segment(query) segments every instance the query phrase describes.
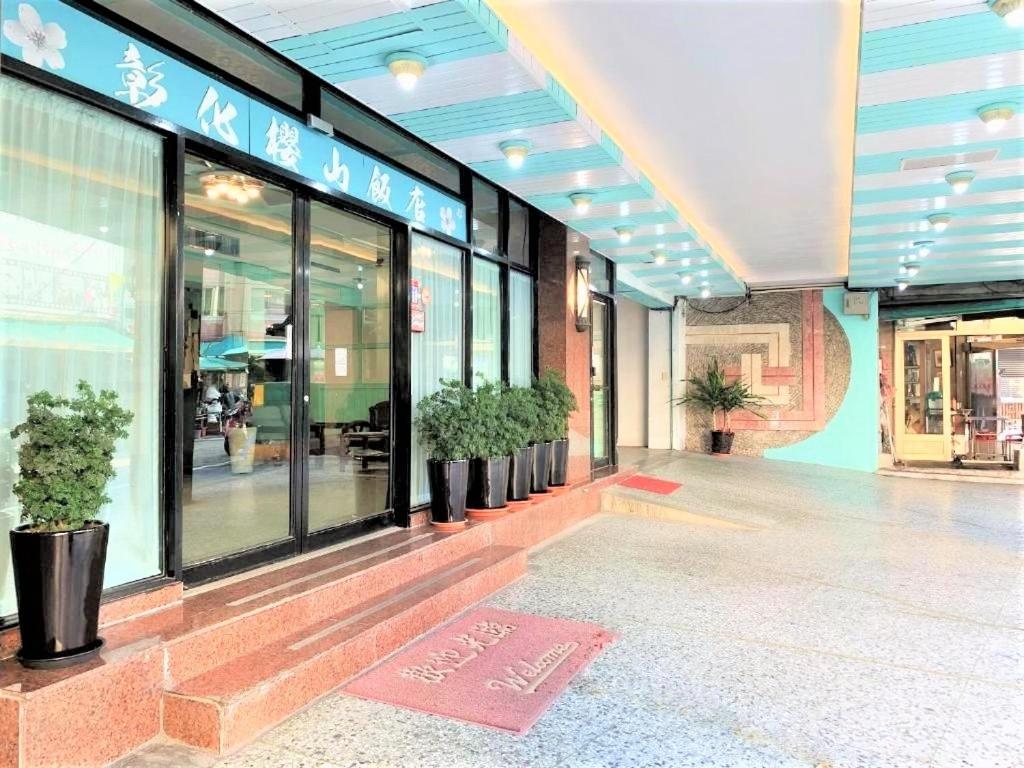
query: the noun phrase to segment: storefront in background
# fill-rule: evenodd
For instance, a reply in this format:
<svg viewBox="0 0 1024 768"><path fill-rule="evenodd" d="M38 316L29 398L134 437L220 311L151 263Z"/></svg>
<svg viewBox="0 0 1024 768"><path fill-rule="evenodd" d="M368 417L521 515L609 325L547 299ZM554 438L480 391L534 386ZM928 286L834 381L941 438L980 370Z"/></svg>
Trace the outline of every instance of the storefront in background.
<svg viewBox="0 0 1024 768"><path fill-rule="evenodd" d="M11 490L18 464L9 429L23 419L27 394L43 389L67 395L79 379L115 391L135 416L128 439L120 443L105 518L112 523L106 586L128 591L167 577L197 582L311 549L381 525L408 524L410 513L429 499L422 458L412 427L416 402L448 379L528 384L536 371L536 211L351 102L333 88L244 39L226 51L221 29L217 71L199 57L212 44L199 26L193 39L152 42L148 33L101 8L44 0L31 5L53 40L28 57L18 35L4 35L0 101L0 506L4 531L18 523L19 509ZM0 617L15 612L7 536L0 538ZM4 5L3 20L18 22L17 5Z"/></svg>

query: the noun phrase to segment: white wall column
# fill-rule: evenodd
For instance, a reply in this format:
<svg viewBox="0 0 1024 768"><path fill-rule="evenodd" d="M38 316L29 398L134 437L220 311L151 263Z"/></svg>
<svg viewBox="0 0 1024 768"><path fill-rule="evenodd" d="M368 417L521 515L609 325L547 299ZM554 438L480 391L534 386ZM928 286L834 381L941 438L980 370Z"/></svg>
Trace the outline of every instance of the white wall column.
<svg viewBox="0 0 1024 768"><path fill-rule="evenodd" d="M652 449L668 449L672 447L673 439L673 421L671 399L673 394L672 377L672 311L649 311L648 319L648 447Z"/></svg>

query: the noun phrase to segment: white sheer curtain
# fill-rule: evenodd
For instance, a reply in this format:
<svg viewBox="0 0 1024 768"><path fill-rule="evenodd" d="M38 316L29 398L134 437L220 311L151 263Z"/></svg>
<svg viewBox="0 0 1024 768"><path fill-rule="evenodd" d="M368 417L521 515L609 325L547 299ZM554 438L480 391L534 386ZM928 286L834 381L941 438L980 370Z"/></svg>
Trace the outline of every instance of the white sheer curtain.
<svg viewBox="0 0 1024 768"><path fill-rule="evenodd" d="M117 474L107 489L112 501L101 514L112 525L105 581L110 586L158 574L161 518L159 500L160 295L163 252L162 145L160 138L129 123L56 94L0 76L0 523L0 615L15 612L15 599L7 530L18 523L21 509L10 488L17 474L16 446L8 434L25 416L25 396L41 389L71 396L78 380L119 392L122 403L136 415L128 439L121 442L115 460Z"/></svg>
<svg viewBox="0 0 1024 768"><path fill-rule="evenodd" d="M463 379L463 363L462 250L414 233L412 240L411 280L418 281L424 304L423 331L411 333L410 365L412 414L414 419L420 399L438 390L440 380ZM410 493L412 506L426 503L430 497L426 471L426 457L414 428L411 450L411 472Z"/></svg>
<svg viewBox="0 0 1024 768"><path fill-rule="evenodd" d="M531 383L533 372L533 289L532 278L528 275L510 270L509 281L510 320L509 337L509 381L511 385L526 386Z"/></svg>
<svg viewBox="0 0 1024 768"><path fill-rule="evenodd" d="M483 258L475 257L473 263L472 281L473 291L473 323L472 369L474 387L485 381L501 381L501 315L499 266Z"/></svg>

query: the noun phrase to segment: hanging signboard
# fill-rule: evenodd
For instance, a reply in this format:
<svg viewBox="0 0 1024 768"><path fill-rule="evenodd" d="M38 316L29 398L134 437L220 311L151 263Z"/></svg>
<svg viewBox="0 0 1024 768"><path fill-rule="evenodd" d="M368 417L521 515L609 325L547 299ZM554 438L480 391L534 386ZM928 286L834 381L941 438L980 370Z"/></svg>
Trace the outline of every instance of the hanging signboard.
<svg viewBox="0 0 1024 768"><path fill-rule="evenodd" d="M295 119L212 77L59 0L2 3L0 49L2 53L301 176L311 186L324 191L340 192L462 241L467 241L466 210L462 201Z"/></svg>

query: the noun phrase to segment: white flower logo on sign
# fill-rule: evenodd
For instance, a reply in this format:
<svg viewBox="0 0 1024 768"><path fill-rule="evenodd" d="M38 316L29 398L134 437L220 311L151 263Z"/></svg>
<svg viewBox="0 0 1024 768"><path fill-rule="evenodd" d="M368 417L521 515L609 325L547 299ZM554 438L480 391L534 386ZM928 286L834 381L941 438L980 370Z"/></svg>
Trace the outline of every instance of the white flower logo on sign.
<svg viewBox="0 0 1024 768"><path fill-rule="evenodd" d="M204 134L209 136L211 128L215 130L222 140L233 146L238 146L239 140L231 122L238 114L235 106L230 101L221 106L217 90L210 85L205 93L197 111L196 117ZM207 119L207 115L212 109L212 119Z"/></svg>
<svg viewBox="0 0 1024 768"><path fill-rule="evenodd" d="M406 212L411 210L413 220L421 224L426 223L426 203L423 190L415 184L410 194L410 199L409 203L406 207Z"/></svg>
<svg viewBox="0 0 1024 768"><path fill-rule="evenodd" d="M267 155L275 162L285 167L297 171L297 164L302 155L299 146L299 133L297 128L284 122L278 122L276 117L273 117L266 133L267 143L265 149Z"/></svg>
<svg viewBox="0 0 1024 768"><path fill-rule="evenodd" d="M372 174L368 189L368 193L371 203L390 209L391 207L390 194L391 194L389 174L382 172L379 166L375 165Z"/></svg>
<svg viewBox="0 0 1024 768"><path fill-rule="evenodd" d="M456 227L456 224L452 208L447 206L440 209L441 227L442 232L450 236L454 235Z"/></svg>
<svg viewBox="0 0 1024 768"><path fill-rule="evenodd" d="M18 21L8 20L3 23L3 35L22 50L22 58L26 63L41 68L44 63L54 70L63 69L65 65L64 59L60 51L67 46L66 32L56 22L44 23L35 8L27 3L21 3L18 7Z"/></svg>
<svg viewBox="0 0 1024 768"><path fill-rule="evenodd" d="M343 192L348 192L350 177L349 167L341 162L341 154L336 146L332 150L332 161L329 166L326 162L323 166L323 173L325 180L329 183L334 185Z"/></svg>
<svg viewBox="0 0 1024 768"><path fill-rule="evenodd" d="M120 78L126 90L114 92L116 96L127 97L131 105L142 108L159 106L167 100L168 96L167 90L160 83L165 75L158 69L165 63L159 60L148 67L143 63L140 52L134 43L129 42L123 57L123 61L115 66L125 70Z"/></svg>

